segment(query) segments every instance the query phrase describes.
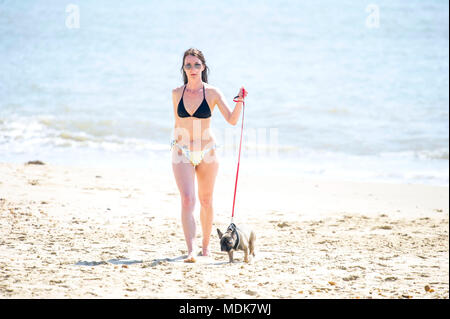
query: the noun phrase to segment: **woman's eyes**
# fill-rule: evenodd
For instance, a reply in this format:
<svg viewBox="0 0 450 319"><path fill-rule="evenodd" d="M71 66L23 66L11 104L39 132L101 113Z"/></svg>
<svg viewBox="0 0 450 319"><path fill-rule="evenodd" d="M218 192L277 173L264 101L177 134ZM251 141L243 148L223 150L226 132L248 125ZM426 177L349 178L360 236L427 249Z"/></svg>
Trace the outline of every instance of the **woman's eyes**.
<svg viewBox="0 0 450 319"><path fill-rule="evenodd" d="M197 63L195 64L194 65L195 68L200 68L201 66L201 64ZM187 67L189 68L193 66L189 63L190 64L186 64L186 68Z"/></svg>

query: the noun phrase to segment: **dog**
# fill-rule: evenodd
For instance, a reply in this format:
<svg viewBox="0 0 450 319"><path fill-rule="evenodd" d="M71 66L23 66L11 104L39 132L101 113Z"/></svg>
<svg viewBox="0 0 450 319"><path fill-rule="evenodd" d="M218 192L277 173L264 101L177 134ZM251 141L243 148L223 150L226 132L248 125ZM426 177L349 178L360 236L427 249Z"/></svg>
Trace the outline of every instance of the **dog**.
<svg viewBox="0 0 450 319"><path fill-rule="evenodd" d="M227 229L224 235L218 228L217 230L220 241L221 251L226 251L228 254L230 263L234 263L233 256L233 252L240 250L244 251L244 262L248 263L249 261L248 256L250 255L255 256L255 245L256 235L252 230L249 235L249 236L242 230L232 223Z"/></svg>

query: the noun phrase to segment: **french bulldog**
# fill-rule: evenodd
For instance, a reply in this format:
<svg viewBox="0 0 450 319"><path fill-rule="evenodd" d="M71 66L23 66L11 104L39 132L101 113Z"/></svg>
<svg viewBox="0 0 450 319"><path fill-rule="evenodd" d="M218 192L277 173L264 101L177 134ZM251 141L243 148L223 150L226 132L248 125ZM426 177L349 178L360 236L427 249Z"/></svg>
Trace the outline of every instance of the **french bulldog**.
<svg viewBox="0 0 450 319"><path fill-rule="evenodd" d="M232 223L228 228L224 234L218 229L217 230L220 241L221 251L226 251L229 256L229 262L232 263L234 262L233 257L233 252L239 250L244 251L244 262L249 263L248 254L255 256L255 244L256 236L252 230L249 235L249 236L241 229L237 227Z"/></svg>

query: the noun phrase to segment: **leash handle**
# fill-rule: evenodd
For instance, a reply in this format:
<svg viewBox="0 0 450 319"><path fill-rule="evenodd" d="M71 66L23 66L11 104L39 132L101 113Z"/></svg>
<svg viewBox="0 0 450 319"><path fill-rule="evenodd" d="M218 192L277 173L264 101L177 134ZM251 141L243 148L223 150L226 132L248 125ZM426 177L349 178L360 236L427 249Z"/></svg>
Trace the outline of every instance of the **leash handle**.
<svg viewBox="0 0 450 319"><path fill-rule="evenodd" d="M232 100L235 102L243 102L242 117L241 131L240 140L239 151L237 168L235 184L235 187L233 200L232 215L231 219L232 223L233 223L236 194L238 178L240 162L241 149L242 139L243 129L244 119L245 101L244 103L245 94L245 90L244 88L242 89L243 93L242 91L243 98L242 96L242 101L237 100L239 96L237 96Z"/></svg>

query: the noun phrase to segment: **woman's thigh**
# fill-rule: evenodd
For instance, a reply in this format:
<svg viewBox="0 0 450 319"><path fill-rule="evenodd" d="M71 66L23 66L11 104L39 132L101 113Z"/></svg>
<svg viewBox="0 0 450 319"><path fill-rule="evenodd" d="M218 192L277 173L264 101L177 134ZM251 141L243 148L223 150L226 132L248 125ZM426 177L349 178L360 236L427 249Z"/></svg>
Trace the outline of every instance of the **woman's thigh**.
<svg viewBox="0 0 450 319"><path fill-rule="evenodd" d="M172 151L172 165L173 171L178 188L183 199L185 197L195 197L195 170L193 166L190 162L176 160L176 156L180 156L182 152L174 148Z"/></svg>
<svg viewBox="0 0 450 319"><path fill-rule="evenodd" d="M219 167L219 161L215 153L215 150L211 150L208 155L208 158L206 158L197 166L195 170L197 178L198 188L198 195L200 201L211 199L213 194L214 186L218 171Z"/></svg>

